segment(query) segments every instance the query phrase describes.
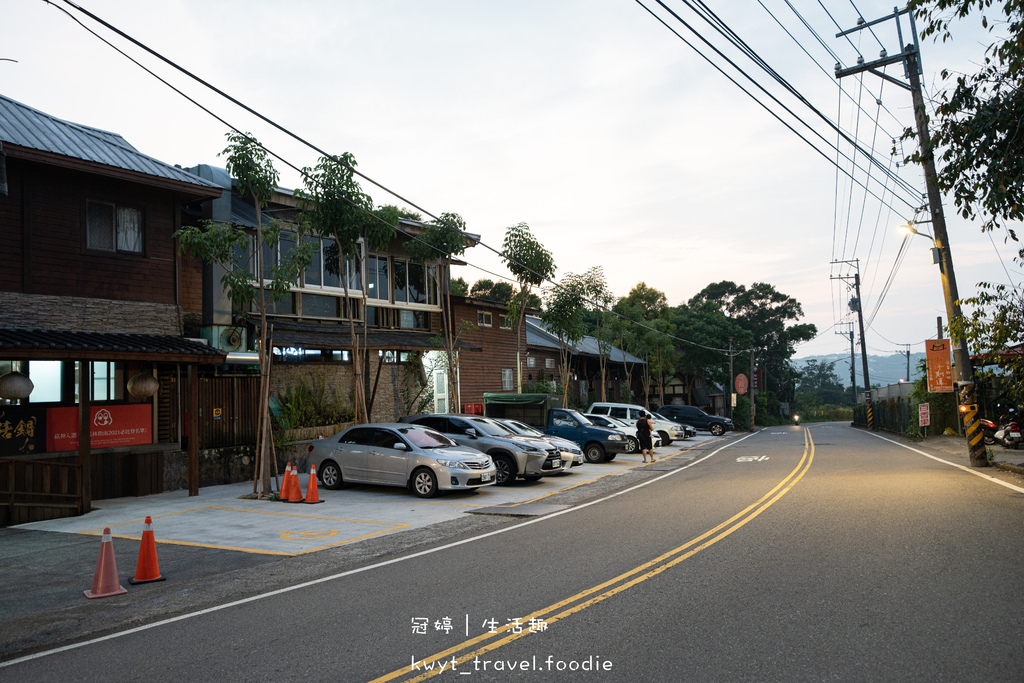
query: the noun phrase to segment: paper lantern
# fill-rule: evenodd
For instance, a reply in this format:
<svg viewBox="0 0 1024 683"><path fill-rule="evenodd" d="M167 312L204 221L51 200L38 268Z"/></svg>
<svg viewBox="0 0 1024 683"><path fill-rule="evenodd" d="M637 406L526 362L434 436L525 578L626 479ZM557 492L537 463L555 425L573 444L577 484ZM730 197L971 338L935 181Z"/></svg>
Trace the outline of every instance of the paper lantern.
<svg viewBox="0 0 1024 683"><path fill-rule="evenodd" d="M130 394L135 397L142 398L150 397L156 394L159 389L159 382L152 374L146 373L139 373L130 378L127 384L127 389Z"/></svg>
<svg viewBox="0 0 1024 683"><path fill-rule="evenodd" d="M28 376L16 371L13 371L0 377L0 398L15 400L27 399L34 387L34 385Z"/></svg>

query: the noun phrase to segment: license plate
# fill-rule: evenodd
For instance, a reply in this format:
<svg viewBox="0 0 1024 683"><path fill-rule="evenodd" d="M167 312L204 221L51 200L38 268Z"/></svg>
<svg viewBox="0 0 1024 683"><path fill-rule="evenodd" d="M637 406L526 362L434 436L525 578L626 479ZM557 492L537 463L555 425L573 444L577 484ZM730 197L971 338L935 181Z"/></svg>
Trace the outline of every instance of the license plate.
<svg viewBox="0 0 1024 683"><path fill-rule="evenodd" d="M485 473L481 474L481 482L486 482L491 480L492 479L492 475L488 473Z"/></svg>
<svg viewBox="0 0 1024 683"><path fill-rule="evenodd" d="M1010 438L1014 438L1017 439L1021 438L1021 433L1019 432L1010 432L1009 434Z"/></svg>

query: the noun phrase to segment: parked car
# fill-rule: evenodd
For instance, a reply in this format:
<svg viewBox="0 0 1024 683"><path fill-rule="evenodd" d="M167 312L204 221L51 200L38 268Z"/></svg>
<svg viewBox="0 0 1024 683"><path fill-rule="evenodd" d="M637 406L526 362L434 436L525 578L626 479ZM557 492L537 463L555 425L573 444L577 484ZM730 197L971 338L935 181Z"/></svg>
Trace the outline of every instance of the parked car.
<svg viewBox="0 0 1024 683"><path fill-rule="evenodd" d="M328 438L316 440L309 447L307 462L316 466L318 480L327 489L337 489L344 483L362 483L408 487L416 496L427 498L435 496L439 490L466 490L494 484L497 479L497 471L490 457L476 449L463 447L438 432L421 426L398 423L354 425Z"/></svg>
<svg viewBox="0 0 1024 683"><path fill-rule="evenodd" d="M602 415L591 413L587 413L583 415L596 425L610 429L616 430L626 438L628 442L626 453L634 453L639 451L639 441L636 435L636 430L635 425L631 425L621 420L606 415ZM660 447L662 442L659 434L656 432L652 434L652 444L654 448Z"/></svg>
<svg viewBox="0 0 1024 683"><path fill-rule="evenodd" d="M491 418L505 426L517 434L525 436L530 436L544 439L560 450L562 457L563 472L567 472L573 467L583 466L584 462L584 456L582 451L576 443L559 437L545 434L536 428L521 421L509 419Z"/></svg>
<svg viewBox="0 0 1024 683"><path fill-rule="evenodd" d="M517 477L533 480L562 471L562 458L558 448L539 438L518 435L490 418L469 414L427 414L401 417L401 422L423 425L442 433L461 445L479 450L489 455L497 468L497 486L512 484Z"/></svg>
<svg viewBox="0 0 1024 683"><path fill-rule="evenodd" d="M678 405L662 405L657 412L665 418L688 424L697 429L710 431L713 436L720 436L726 432L735 429L733 421L729 418L711 415L694 406Z"/></svg>
<svg viewBox="0 0 1024 683"><path fill-rule="evenodd" d="M654 429L659 435L664 445L669 446L675 440L683 441L687 438L686 431L676 422L654 413L652 413L641 406L633 404L613 403L592 403L587 413L606 415L620 419L631 425L635 425L636 421L645 416L651 419Z"/></svg>

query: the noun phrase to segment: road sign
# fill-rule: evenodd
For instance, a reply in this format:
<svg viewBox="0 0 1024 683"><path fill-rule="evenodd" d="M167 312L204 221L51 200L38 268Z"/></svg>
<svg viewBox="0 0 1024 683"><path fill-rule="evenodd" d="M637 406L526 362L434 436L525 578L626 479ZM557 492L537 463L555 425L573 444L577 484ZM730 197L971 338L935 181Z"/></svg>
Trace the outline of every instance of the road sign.
<svg viewBox="0 0 1024 683"><path fill-rule="evenodd" d="M747 375L741 373L736 376L734 381L737 394L743 395L746 394L749 385Z"/></svg>
<svg viewBox="0 0 1024 683"><path fill-rule="evenodd" d="M923 403L918 405L919 411L919 426L930 426L930 403Z"/></svg>
<svg viewBox="0 0 1024 683"><path fill-rule="evenodd" d="M927 387L929 392L954 392L952 377L951 350L950 340L945 339L926 340Z"/></svg>

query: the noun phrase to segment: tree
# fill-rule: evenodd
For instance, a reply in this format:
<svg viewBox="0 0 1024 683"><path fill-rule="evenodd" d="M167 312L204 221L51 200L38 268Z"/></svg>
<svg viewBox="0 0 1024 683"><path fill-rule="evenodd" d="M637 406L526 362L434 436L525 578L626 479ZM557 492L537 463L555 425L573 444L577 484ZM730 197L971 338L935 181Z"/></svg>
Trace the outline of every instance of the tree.
<svg viewBox="0 0 1024 683"><path fill-rule="evenodd" d="M226 156L226 169L234 179L234 185L242 196L252 201L256 215L255 238L244 229L233 225L203 220L200 226L186 226L175 233L181 251L219 265L225 270L221 283L237 308L244 310L255 305L260 321L257 348L261 379L261 386L258 413L254 493L270 496L269 399L269 381L272 354L268 340L267 310L270 303L283 300L311 260L311 246L299 239L289 252L280 254L280 260L272 264L264 264L264 245L276 254L283 226L275 221L264 230L262 212L272 198L279 176L266 151L250 134L230 132L226 136L229 144L220 154Z"/></svg>
<svg viewBox="0 0 1024 683"><path fill-rule="evenodd" d="M474 283L470 291L470 296L484 300L503 304L507 304L515 293L512 287L509 283L502 281L496 283L489 279L481 279Z"/></svg>
<svg viewBox="0 0 1024 683"><path fill-rule="evenodd" d="M345 295L344 305L345 313L349 319L351 346L354 374L354 412L356 422L369 420L364 384L362 380L362 364L355 324L357 316L349 296L349 282L355 281L361 271L361 257L358 247L372 215L372 199L362 191L354 173L356 160L349 152L337 157L321 157L315 167L302 169L306 188L296 191L304 227L315 234L333 239L336 253L327 254L329 267L340 275Z"/></svg>
<svg viewBox="0 0 1024 683"><path fill-rule="evenodd" d="M653 320L659 318L667 318L669 311L666 294L648 286L643 282L639 282L625 298L633 306L637 308L645 320Z"/></svg>
<svg viewBox="0 0 1024 683"><path fill-rule="evenodd" d="M918 18L926 22L921 37L945 41L952 39L953 22L980 12L980 24L991 33L999 29L1003 35L988 46L981 68L975 74L954 74L944 68L942 75L944 82L956 77L952 87L941 93L930 128L933 149L916 151L907 161L921 162L928 155L938 154L937 184L940 190L952 194L958 212L966 219L983 218L982 231L1004 226L1015 241L1017 236L1007 223L1024 220L1024 135L1020 126L1024 116L1024 5L1018 0L912 0L910 4ZM908 128L903 137L913 139L916 133ZM995 9L994 17L985 11Z"/></svg>
<svg viewBox="0 0 1024 683"><path fill-rule="evenodd" d="M454 296L468 296L469 292L469 286L465 280L461 277L450 279L450 287L449 285L450 294Z"/></svg>
<svg viewBox="0 0 1024 683"><path fill-rule="evenodd" d="M816 404L842 405L847 403L848 393L834 369L835 362L828 363L811 358L798 373L798 380L797 393L802 394L812 394L815 398Z"/></svg>
<svg viewBox="0 0 1024 683"><path fill-rule="evenodd" d="M571 361L574 348L588 332L584 319L584 314L589 298L599 284L598 275L603 279L599 268L592 269L581 275L568 273L557 286L550 287L544 290L544 307L540 316L547 330L559 339L560 357L559 369L563 398L563 407L568 407L568 389L570 377Z"/></svg>
<svg viewBox="0 0 1024 683"><path fill-rule="evenodd" d="M1006 240L1020 243L1013 224L1024 219L1024 69L1024 5L1018 0L995 2L991 0L911 0L917 16L926 23L921 37L944 41L951 40L955 21L980 15L980 24L992 34L998 30L1000 37L988 45L980 69L974 74L955 74L943 69L942 78L953 86L941 93L930 128L933 150L919 150L906 160L920 162L933 155L938 163L936 182L940 190L952 194L957 211L966 219L982 219L981 231L1006 229ZM1023 400L1024 355L1004 353L1012 346L1024 342L1021 307L1024 300L1020 287L981 281L978 294L961 302L972 312L950 323L951 333L985 354L990 362L999 357L1016 379L1007 391L1018 402ZM1024 248L1018 249L1013 261L1024 267ZM913 131L907 130L903 138L913 137Z"/></svg>
<svg viewBox="0 0 1024 683"><path fill-rule="evenodd" d="M465 222L458 213L442 213L435 222L426 225L424 231L417 239L405 243L405 248L413 259L422 263L439 260L438 278L442 286L442 327L444 346L448 362L449 397L457 397L456 384L458 373L458 357L455 349L456 335L450 299L450 291L446 284L450 278L452 256L461 255L469 245L469 240L465 233ZM451 400L448 408L451 410Z"/></svg>
<svg viewBox="0 0 1024 683"><path fill-rule="evenodd" d="M723 312L718 301L696 298L673 309L670 320L675 327L675 337L684 341L678 342L678 357L676 369L685 379L689 402L693 404L693 393L695 381L698 377L703 378L709 383L727 385L729 381L727 351L731 339L736 348L749 348L753 346L753 335Z"/></svg>
<svg viewBox="0 0 1024 683"><path fill-rule="evenodd" d="M607 363L614 345L615 330L610 324L615 316L611 309L616 300L607 285L603 270L599 265L591 269L591 294L590 301L592 308L594 335L598 348L600 380L600 401L605 402L607 398Z"/></svg>
<svg viewBox="0 0 1024 683"><path fill-rule="evenodd" d="M512 321L517 339L517 392L522 394L522 368L521 359L523 351L523 344L521 332L532 288L540 285L554 277L556 267L551 253L535 239L526 223L520 223L507 229L503 244L502 258L506 266L515 277L519 285L519 290L508 303L509 316Z"/></svg>

